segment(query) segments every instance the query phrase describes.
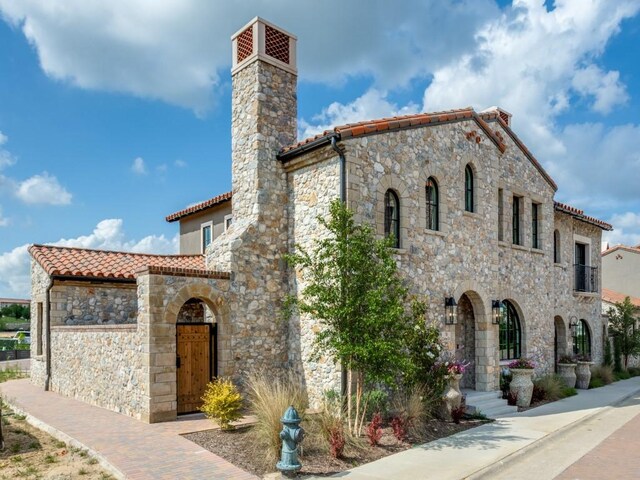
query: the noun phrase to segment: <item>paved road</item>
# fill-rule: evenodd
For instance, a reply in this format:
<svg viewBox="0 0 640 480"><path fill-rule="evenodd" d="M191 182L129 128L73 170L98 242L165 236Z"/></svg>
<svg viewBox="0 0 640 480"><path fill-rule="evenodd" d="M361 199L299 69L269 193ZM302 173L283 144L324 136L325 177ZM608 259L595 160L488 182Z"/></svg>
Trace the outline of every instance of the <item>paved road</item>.
<svg viewBox="0 0 640 480"><path fill-rule="evenodd" d="M640 444L640 395L635 395L623 403L602 411L579 425L562 430L536 448L525 451L511 459L506 459L504 466L498 471L482 478L497 480L526 480L534 478L538 480L625 480L640 479L640 458L637 454Z"/></svg>

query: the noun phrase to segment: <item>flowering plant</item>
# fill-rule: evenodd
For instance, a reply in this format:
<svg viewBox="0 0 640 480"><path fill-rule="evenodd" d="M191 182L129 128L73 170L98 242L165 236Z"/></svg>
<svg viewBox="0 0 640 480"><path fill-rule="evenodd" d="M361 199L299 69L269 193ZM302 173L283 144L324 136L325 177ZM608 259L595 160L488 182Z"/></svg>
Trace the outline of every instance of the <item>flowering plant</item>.
<svg viewBox="0 0 640 480"><path fill-rule="evenodd" d="M591 362L591 358L590 355L586 354L579 354L574 357L575 361L580 362Z"/></svg>
<svg viewBox="0 0 640 480"><path fill-rule="evenodd" d="M511 369L534 369L535 367L534 362L531 360L525 357L523 357L515 360L509 363L508 367Z"/></svg>
<svg viewBox="0 0 640 480"><path fill-rule="evenodd" d="M451 375L456 374L463 374L468 366L470 365L470 362L453 360L455 361L445 362L445 365L447 369L447 373Z"/></svg>

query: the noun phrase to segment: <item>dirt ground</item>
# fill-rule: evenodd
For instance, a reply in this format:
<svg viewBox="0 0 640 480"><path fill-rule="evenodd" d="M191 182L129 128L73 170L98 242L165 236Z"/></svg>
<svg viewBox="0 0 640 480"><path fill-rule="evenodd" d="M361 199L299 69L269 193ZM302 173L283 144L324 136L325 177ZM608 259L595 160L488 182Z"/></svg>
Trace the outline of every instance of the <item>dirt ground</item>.
<svg viewBox="0 0 640 480"><path fill-rule="evenodd" d="M371 447L367 442L366 437L351 439L345 447L344 456L340 459L334 459L322 445L306 436L303 445L301 459L303 467L299 475L328 476L410 448L414 445L425 443L486 423L481 420L464 420L459 424L443 422L435 419L429 421L420 438L411 438L405 442L400 442L393 436L391 428L385 428L379 446ZM253 438L251 425L230 431L210 430L184 435L188 439L243 469L257 475L262 475L275 471L274 464L268 465L260 455L246 455L247 451L260 452L261 448Z"/></svg>
<svg viewBox="0 0 640 480"><path fill-rule="evenodd" d="M21 416L14 415L3 409L3 429L5 449L0 452L0 479L49 479L53 480L82 479L93 480L114 478L101 468L96 459L92 458L86 451L70 447L28 424Z"/></svg>

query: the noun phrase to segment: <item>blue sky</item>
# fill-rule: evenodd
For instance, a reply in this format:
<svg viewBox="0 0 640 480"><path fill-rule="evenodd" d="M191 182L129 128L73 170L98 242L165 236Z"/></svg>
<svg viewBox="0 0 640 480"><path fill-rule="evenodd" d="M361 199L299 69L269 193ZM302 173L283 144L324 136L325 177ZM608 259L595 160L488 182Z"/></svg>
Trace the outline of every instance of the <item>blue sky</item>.
<svg viewBox="0 0 640 480"><path fill-rule="evenodd" d="M605 242L640 244L640 0L495 1L491 0L369 1L365 10L360 2L327 1L321 10L310 0L228 2L196 0L136 0L104 2L96 0L0 0L0 297L29 295L28 243L41 243L175 253L177 226L163 221L167 214L230 189L230 35L257 14L298 35L299 100L299 137L337 124L389 115L472 106L479 110L496 104L513 113L513 127L560 186L556 198L612 223L616 229Z"/></svg>

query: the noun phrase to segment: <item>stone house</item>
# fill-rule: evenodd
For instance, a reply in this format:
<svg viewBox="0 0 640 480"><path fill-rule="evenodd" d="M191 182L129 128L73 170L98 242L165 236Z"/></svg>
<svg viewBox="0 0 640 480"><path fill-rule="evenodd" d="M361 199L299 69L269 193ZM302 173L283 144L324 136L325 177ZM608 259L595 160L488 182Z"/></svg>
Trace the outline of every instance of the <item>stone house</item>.
<svg viewBox="0 0 640 480"><path fill-rule="evenodd" d="M501 365L522 355L534 358L539 374L552 371L557 357L574 347L599 359L603 351L599 269L601 232L612 227L574 208L554 201L556 184L512 130L510 113L495 107L478 113L470 108L368 121L338 127L298 143L297 138L296 36L257 17L232 36L232 191L166 217L181 224L180 256L159 256L40 246L32 246L32 328L38 338L33 344L32 381L40 386L151 422L173 420L177 414L195 410L204 385L213 376L229 376L240 381L247 372L258 369L270 376L295 371L315 404L327 389L342 389L341 367L328 358L311 361L311 348L318 323L312 318L293 318L287 323L278 320L284 296L300 290L302 280L286 266L282 256L297 244L308 246L323 235L316 218L327 214L331 199L340 198L356 213L357 220L374 224L380 236L394 234L398 263L413 292L429 301L427 320L437 322L450 352L473 363L463 382L465 387L483 391L497 390Z"/></svg>

